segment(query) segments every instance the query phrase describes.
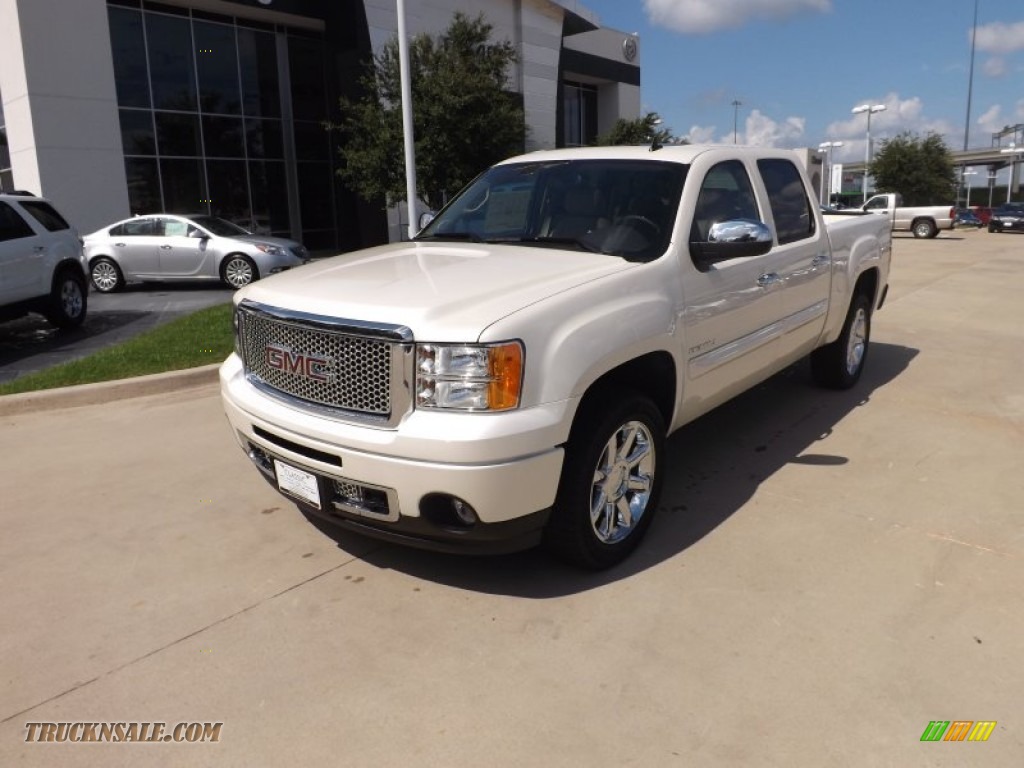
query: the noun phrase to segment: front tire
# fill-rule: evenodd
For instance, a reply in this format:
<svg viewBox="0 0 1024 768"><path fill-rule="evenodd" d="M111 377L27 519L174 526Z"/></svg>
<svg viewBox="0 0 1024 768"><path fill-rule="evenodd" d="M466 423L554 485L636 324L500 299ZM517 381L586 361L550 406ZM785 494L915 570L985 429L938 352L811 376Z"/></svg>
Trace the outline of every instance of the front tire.
<svg viewBox="0 0 1024 768"><path fill-rule="evenodd" d="M221 267L221 279L229 287L236 289L243 287L258 279L258 271L254 262L248 257L241 254L234 254L227 257Z"/></svg>
<svg viewBox="0 0 1024 768"><path fill-rule="evenodd" d="M625 392L599 398L577 415L568 444L554 510L545 533L545 543L559 558L574 565L596 570L608 568L622 561L636 548L648 529L655 514L662 485L665 427L661 413L650 399L636 393Z"/></svg>
<svg viewBox="0 0 1024 768"><path fill-rule="evenodd" d="M74 269L64 268L55 277L44 315L51 324L61 329L71 329L80 326L84 321L87 310L87 286L84 277Z"/></svg>
<svg viewBox="0 0 1024 768"><path fill-rule="evenodd" d="M871 300L865 293L858 293L852 301L839 338L834 342L811 352L812 376L818 385L833 389L850 389L857 383L863 371L869 347L871 320Z"/></svg>

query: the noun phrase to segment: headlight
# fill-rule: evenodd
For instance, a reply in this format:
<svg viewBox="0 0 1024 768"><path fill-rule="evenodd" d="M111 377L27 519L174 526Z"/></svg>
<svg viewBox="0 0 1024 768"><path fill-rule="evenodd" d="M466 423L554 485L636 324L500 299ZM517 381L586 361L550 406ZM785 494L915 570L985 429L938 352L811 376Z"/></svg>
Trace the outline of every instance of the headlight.
<svg viewBox="0 0 1024 768"><path fill-rule="evenodd" d="M269 255L278 256L284 256L288 255L285 249L275 245L260 243L255 244L255 246L258 250Z"/></svg>
<svg viewBox="0 0 1024 768"><path fill-rule="evenodd" d="M523 364L523 347L518 341L491 345L462 345L418 344L416 348L416 407L479 411L484 410L508 410L519 406Z"/></svg>

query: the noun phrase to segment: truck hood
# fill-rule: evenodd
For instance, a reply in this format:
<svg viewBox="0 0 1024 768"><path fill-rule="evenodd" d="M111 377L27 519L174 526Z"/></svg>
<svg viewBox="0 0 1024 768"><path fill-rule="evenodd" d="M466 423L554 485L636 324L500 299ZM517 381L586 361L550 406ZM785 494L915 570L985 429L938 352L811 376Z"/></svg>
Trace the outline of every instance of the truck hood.
<svg viewBox="0 0 1024 768"><path fill-rule="evenodd" d="M276 307L337 318L408 326L419 341L476 341L488 326L518 310L579 285L632 268L634 264L613 256L541 247L494 244L430 243L397 243L325 259L253 283L236 294L236 300L246 299Z"/></svg>

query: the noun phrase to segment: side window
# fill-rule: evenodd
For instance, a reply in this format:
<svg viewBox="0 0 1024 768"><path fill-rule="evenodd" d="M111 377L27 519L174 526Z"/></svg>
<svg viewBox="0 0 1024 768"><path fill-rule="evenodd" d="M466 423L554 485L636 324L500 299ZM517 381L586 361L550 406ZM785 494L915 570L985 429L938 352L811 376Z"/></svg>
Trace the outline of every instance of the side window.
<svg viewBox="0 0 1024 768"><path fill-rule="evenodd" d="M794 163L780 159L758 160L758 166L765 184L775 224L777 238L780 245L812 237L815 231L815 218L800 174Z"/></svg>
<svg viewBox="0 0 1024 768"><path fill-rule="evenodd" d="M756 202L747 172L741 161L731 160L716 165L709 170L702 183L694 213L694 217L690 235L690 242L707 242L711 227L715 223L740 219L758 221L759 217Z"/></svg>
<svg viewBox="0 0 1024 768"><path fill-rule="evenodd" d="M12 207L6 203L0 201L0 241L14 240L33 236L35 233L32 229Z"/></svg>
<svg viewBox="0 0 1024 768"><path fill-rule="evenodd" d="M155 219L136 219L124 223L119 229L123 230L116 234L128 236L151 236L159 233L158 232Z"/></svg>
<svg viewBox="0 0 1024 768"><path fill-rule="evenodd" d="M28 213L50 232L60 231L70 229L68 222L48 203L44 201L23 201L21 205Z"/></svg>
<svg viewBox="0 0 1024 768"><path fill-rule="evenodd" d="M182 237L187 236L189 228L188 223L174 219L162 219L163 229L164 236L171 237Z"/></svg>
<svg viewBox="0 0 1024 768"><path fill-rule="evenodd" d="M882 197L877 197L869 201L865 207L868 210L883 210L887 209L887 200Z"/></svg>

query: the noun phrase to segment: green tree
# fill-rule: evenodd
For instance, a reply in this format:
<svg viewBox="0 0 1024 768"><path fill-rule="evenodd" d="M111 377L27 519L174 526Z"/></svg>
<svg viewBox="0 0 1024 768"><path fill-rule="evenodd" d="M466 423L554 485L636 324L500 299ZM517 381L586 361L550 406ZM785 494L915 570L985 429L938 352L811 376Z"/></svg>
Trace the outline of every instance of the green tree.
<svg viewBox="0 0 1024 768"><path fill-rule="evenodd" d="M523 151L526 127L521 97L508 91L507 72L516 59L514 47L507 41L491 43L492 26L480 15L473 19L458 11L446 31L436 38L421 34L410 40L410 63L418 196L434 209L493 163ZM360 197L369 200L385 198L389 205L406 198L398 41L395 36L370 63L361 83L365 95L359 100L340 99L341 118L326 127L339 132L341 163L337 173Z"/></svg>
<svg viewBox="0 0 1024 768"><path fill-rule="evenodd" d="M953 158L943 139L938 134L930 132L923 138L911 132L903 132L894 138L884 141L870 166L870 174L874 177L876 188L881 191L901 193L905 206L950 203L955 196L956 183Z"/></svg>
<svg viewBox="0 0 1024 768"><path fill-rule="evenodd" d="M655 112L649 112L641 117L627 120L622 118L618 119L610 131L598 137L596 143L601 146L622 145L649 145L656 139L658 144L676 143L670 130L659 127L662 121L659 115Z"/></svg>

